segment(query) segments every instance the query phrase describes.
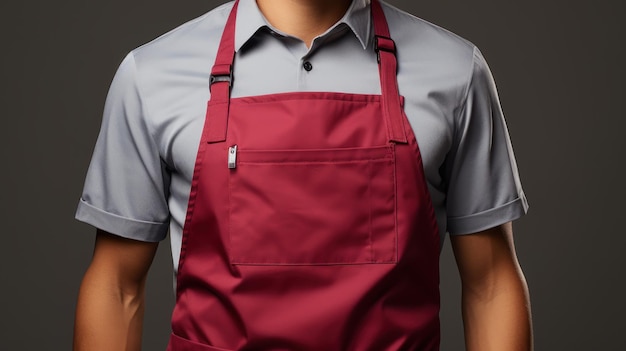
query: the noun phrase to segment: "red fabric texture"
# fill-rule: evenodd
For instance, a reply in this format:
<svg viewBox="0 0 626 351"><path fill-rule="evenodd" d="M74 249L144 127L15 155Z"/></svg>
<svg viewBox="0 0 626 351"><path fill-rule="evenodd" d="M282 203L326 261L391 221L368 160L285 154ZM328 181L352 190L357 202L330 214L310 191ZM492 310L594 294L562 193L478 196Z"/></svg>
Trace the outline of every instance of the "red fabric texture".
<svg viewBox="0 0 626 351"><path fill-rule="evenodd" d="M194 172L177 278L177 300L172 319L173 333L168 346L169 351L232 350L364 351L369 350L439 350L439 233L424 174L417 142L403 111L395 77L396 64L395 53L386 47L380 54L381 96L317 92L299 92L230 99L227 84L221 81L213 84L204 130ZM216 65L232 64L236 5L226 26ZM380 4L373 0L372 7L376 35L391 40ZM229 148L236 145L237 149L235 168L228 168Z"/></svg>

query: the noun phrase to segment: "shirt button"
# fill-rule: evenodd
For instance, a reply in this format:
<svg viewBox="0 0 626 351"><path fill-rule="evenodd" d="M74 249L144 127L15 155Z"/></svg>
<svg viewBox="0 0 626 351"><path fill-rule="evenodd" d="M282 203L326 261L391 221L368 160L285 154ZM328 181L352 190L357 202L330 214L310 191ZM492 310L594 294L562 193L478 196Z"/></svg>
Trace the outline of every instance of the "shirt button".
<svg viewBox="0 0 626 351"><path fill-rule="evenodd" d="M305 61L303 64L303 68L307 71L311 71L313 68L313 66L309 61Z"/></svg>

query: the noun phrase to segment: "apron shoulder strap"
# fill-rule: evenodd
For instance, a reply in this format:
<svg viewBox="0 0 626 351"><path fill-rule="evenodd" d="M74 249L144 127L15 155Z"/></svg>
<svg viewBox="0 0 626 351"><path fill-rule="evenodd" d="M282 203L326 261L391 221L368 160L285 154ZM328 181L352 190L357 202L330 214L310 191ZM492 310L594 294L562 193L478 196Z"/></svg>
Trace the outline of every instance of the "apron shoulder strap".
<svg viewBox="0 0 626 351"><path fill-rule="evenodd" d="M406 144L407 140L403 124L403 116L401 99L397 83L397 64L395 43L390 36L388 25L379 0L372 0L371 7L375 38L374 49L378 58L381 87L383 115L390 141ZM239 0L234 3L223 32L215 63L211 72L210 81L211 97L208 103L206 119L207 125L203 132L202 141L210 143L223 142L226 138L231 86L233 78L232 72L235 53L234 44L236 17Z"/></svg>
<svg viewBox="0 0 626 351"><path fill-rule="evenodd" d="M215 62L211 72L209 84L211 93L210 99L208 103L206 115L206 121L207 125L204 129L201 141L204 142L212 143L219 142L224 142L226 139L231 87L233 78L232 72L235 53L234 44L236 16L239 0L236 0L228 18L222 35Z"/></svg>
<svg viewBox="0 0 626 351"><path fill-rule="evenodd" d="M388 136L390 141L401 143L406 143L407 139L403 123L404 123L402 104L397 83L397 67L396 48L395 43L391 37L387 22L379 0L372 0L371 7L372 17L374 25L374 49L378 59L381 88L383 116L387 127Z"/></svg>

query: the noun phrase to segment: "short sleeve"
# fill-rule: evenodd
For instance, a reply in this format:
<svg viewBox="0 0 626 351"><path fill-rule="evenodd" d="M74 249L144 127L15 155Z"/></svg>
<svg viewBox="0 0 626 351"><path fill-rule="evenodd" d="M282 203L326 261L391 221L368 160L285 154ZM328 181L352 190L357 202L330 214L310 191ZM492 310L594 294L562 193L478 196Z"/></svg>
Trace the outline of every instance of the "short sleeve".
<svg viewBox="0 0 626 351"><path fill-rule="evenodd" d="M167 233L169 218L167 202L169 177L146 119L146 110L140 93L134 56L131 52L122 62L113 80L106 100L101 128L87 174L83 191L76 214L76 219L117 235L143 241L158 241L164 239Z"/></svg>
<svg viewBox="0 0 626 351"><path fill-rule="evenodd" d="M465 96L457 112L455 134L453 147L446 160L445 171L448 184L447 188L446 207L448 218L447 228L450 235L473 233L488 229L518 218L527 212L528 206L521 184L508 131L500 104L494 80L488 66L479 50L474 48L473 65Z"/></svg>

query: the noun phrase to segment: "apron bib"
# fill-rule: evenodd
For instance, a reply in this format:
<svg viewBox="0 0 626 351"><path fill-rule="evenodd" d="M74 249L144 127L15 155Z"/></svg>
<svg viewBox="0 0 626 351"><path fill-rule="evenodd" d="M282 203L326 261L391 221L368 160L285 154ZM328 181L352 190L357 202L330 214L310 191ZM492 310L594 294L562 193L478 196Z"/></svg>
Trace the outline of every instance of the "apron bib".
<svg viewBox="0 0 626 351"><path fill-rule="evenodd" d="M370 95L321 92L296 92L230 99L237 1L227 21L211 77L211 96L196 161L184 230L177 280L176 304L172 319L173 332L168 347L169 351L248 350L339 351L390 350L439 350L439 233L428 191L417 142L403 110L397 84L395 50L380 3L374 0L372 6L382 95Z"/></svg>

